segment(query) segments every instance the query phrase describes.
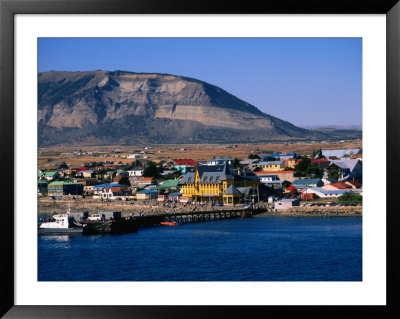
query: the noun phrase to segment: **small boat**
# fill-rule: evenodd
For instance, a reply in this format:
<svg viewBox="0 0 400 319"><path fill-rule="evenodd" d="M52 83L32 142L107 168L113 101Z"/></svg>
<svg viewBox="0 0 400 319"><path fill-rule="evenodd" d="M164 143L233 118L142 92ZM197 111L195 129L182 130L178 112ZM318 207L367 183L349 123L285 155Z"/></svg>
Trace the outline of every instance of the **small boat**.
<svg viewBox="0 0 400 319"><path fill-rule="evenodd" d="M160 223L160 225L169 226L174 226L178 225L178 223L174 221L164 221Z"/></svg>
<svg viewBox="0 0 400 319"><path fill-rule="evenodd" d="M252 217L252 214L249 212L244 212L241 214L241 218L248 218Z"/></svg>
<svg viewBox="0 0 400 319"><path fill-rule="evenodd" d="M38 235L77 235L82 234L85 226L81 224L74 222L74 218L70 212L70 207L68 207L67 213L54 215L51 217L55 220L41 223L38 230Z"/></svg>

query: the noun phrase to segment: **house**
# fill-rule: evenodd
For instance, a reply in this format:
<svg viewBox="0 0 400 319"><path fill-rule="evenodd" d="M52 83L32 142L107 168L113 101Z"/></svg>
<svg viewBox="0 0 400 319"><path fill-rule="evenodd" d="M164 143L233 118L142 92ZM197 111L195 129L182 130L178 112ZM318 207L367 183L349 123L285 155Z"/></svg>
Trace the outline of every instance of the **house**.
<svg viewBox="0 0 400 319"><path fill-rule="evenodd" d="M176 179L168 179L170 180L165 180L160 186L159 184L159 189L165 191L173 191L177 190L178 184L179 186L180 181Z"/></svg>
<svg viewBox="0 0 400 319"><path fill-rule="evenodd" d="M287 162L287 167L291 168L295 168L295 167L301 160L302 159L290 158L292 159L288 159Z"/></svg>
<svg viewBox="0 0 400 319"><path fill-rule="evenodd" d="M295 179L295 175L294 177L295 171L293 170L282 170L280 171L272 171L258 172L254 172L257 176L266 175L276 175L279 179L280 180L284 180L288 181L292 183Z"/></svg>
<svg viewBox="0 0 400 319"><path fill-rule="evenodd" d="M139 167L140 166L136 167L127 171L129 175L129 177L134 177L143 176L144 169L145 168L141 166Z"/></svg>
<svg viewBox="0 0 400 319"><path fill-rule="evenodd" d="M276 171L280 171L284 169L284 166L283 161L268 161L264 162L260 162L257 166L259 166L261 167L263 172L267 172L267 171L271 172Z"/></svg>
<svg viewBox="0 0 400 319"><path fill-rule="evenodd" d="M180 193L179 193L175 192L177 193L172 193L168 195L168 200L172 202L176 202L175 203L180 201L180 198L182 194Z"/></svg>
<svg viewBox="0 0 400 319"><path fill-rule="evenodd" d="M94 176L94 171L92 170L85 170L87 171L82 171L82 176L85 178L90 178Z"/></svg>
<svg viewBox="0 0 400 319"><path fill-rule="evenodd" d="M346 183L337 182L336 183L332 183L322 186L321 188L325 190L346 190L350 188L351 187L345 184Z"/></svg>
<svg viewBox="0 0 400 319"><path fill-rule="evenodd" d="M284 154L276 153L275 154L267 155L262 157L262 159L263 161L270 157L276 158L281 160L282 161L288 160L293 158L298 157L298 154L294 153L288 153Z"/></svg>
<svg viewBox="0 0 400 319"><path fill-rule="evenodd" d="M362 161L358 159L347 159L343 160L332 160L330 165L328 166L327 170L330 172L336 169L339 173L339 181L341 181L351 179L361 179L362 177Z"/></svg>
<svg viewBox="0 0 400 319"><path fill-rule="evenodd" d="M320 168L325 169L330 165L331 161L325 158L320 158L322 159L311 159L311 164L314 164L320 167Z"/></svg>
<svg viewBox="0 0 400 319"><path fill-rule="evenodd" d="M139 159L141 156L138 154L130 154L125 157L128 159Z"/></svg>
<svg viewBox="0 0 400 319"><path fill-rule="evenodd" d="M156 185L157 183L157 181L152 177L143 177L139 180L138 184L141 188L142 187L153 185Z"/></svg>
<svg viewBox="0 0 400 319"><path fill-rule="evenodd" d="M349 180L345 182L345 185L349 186L349 188L356 189L358 189L362 187L362 184L355 180Z"/></svg>
<svg viewBox="0 0 400 319"><path fill-rule="evenodd" d="M213 166L218 165L222 165L226 163L227 164L232 164L233 159L229 158L215 158L206 161L205 165Z"/></svg>
<svg viewBox="0 0 400 319"><path fill-rule="evenodd" d="M294 181L293 181L292 185L298 189L303 189L311 187L320 187L324 185L321 179L298 179Z"/></svg>
<svg viewBox="0 0 400 319"><path fill-rule="evenodd" d="M313 187L303 190L303 194L316 194L313 196L317 196L320 198L336 198L350 191L348 190L325 190L321 188L317 187Z"/></svg>
<svg viewBox="0 0 400 319"><path fill-rule="evenodd" d="M154 199L158 198L158 192L155 190L143 190L136 193L136 199L139 200L145 200Z"/></svg>
<svg viewBox="0 0 400 319"><path fill-rule="evenodd" d="M240 165L241 164L245 166L254 166L254 165L259 163L262 161L259 159L248 159L240 161Z"/></svg>
<svg viewBox="0 0 400 319"><path fill-rule="evenodd" d="M276 209L285 210L291 208L295 206L299 206L300 204L300 199L296 198L294 199L282 199L274 203L274 208Z"/></svg>
<svg viewBox="0 0 400 319"><path fill-rule="evenodd" d="M187 173L189 168L192 168L198 165L198 162L195 161L191 159L175 159L173 160L174 164L173 168L174 168L179 171L183 174L185 174Z"/></svg>
<svg viewBox="0 0 400 319"><path fill-rule="evenodd" d="M41 193L43 195L47 194L48 190L48 183L47 181L39 180L38 183L38 193Z"/></svg>
<svg viewBox="0 0 400 319"><path fill-rule="evenodd" d="M48 184L48 195L49 197L62 198L65 196L72 195L82 195L83 191L83 186L81 183L77 183L69 181L54 181Z"/></svg>
<svg viewBox="0 0 400 319"><path fill-rule="evenodd" d="M249 187L257 188L260 180L250 169L236 170L231 169L227 163L223 165L200 165L196 166L194 171L186 173L180 182L182 194L183 197L191 198L191 200L207 202L214 201L221 202L225 193L232 184L236 187ZM232 198L237 196L229 196ZM235 194L227 194L231 195Z"/></svg>
<svg viewBox="0 0 400 319"><path fill-rule="evenodd" d="M125 190L123 186L123 185L116 183L109 183L111 184L107 184L95 185L93 187L93 192L94 198L101 198L103 193L123 193Z"/></svg>
<svg viewBox="0 0 400 319"><path fill-rule="evenodd" d="M42 175L40 175L48 181L53 181L59 179L60 177L59 173L56 171L49 171L45 172L42 172Z"/></svg>
<svg viewBox="0 0 400 319"><path fill-rule="evenodd" d="M260 178L260 183L261 183L273 189L277 189L282 188L282 184L286 181L284 180L280 180L277 175L259 174L256 175Z"/></svg>

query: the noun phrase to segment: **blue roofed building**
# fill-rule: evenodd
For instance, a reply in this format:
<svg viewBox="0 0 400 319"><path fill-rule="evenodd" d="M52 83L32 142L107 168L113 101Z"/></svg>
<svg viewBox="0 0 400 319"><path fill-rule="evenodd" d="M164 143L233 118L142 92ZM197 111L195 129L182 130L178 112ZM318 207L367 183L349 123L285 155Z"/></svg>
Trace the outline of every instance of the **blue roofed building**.
<svg viewBox="0 0 400 319"><path fill-rule="evenodd" d="M320 187L324 185L323 181L320 179L298 179L293 181L292 185L298 189L303 189L313 187Z"/></svg>

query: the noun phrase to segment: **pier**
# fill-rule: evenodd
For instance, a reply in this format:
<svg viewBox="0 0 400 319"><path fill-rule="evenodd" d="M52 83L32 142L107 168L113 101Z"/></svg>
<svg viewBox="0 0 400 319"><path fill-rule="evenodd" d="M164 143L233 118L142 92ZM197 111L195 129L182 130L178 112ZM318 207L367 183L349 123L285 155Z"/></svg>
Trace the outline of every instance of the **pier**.
<svg viewBox="0 0 400 319"><path fill-rule="evenodd" d="M261 214L267 211L266 209L256 209L240 208L238 209L210 210L211 211L200 211L192 210L194 211L177 212L156 214L145 216L138 216L134 217L139 227L150 227L155 225L159 225L162 221L174 221L180 224L190 223L197 222L208 222L212 221L236 218L240 218L244 213L248 217L255 215Z"/></svg>

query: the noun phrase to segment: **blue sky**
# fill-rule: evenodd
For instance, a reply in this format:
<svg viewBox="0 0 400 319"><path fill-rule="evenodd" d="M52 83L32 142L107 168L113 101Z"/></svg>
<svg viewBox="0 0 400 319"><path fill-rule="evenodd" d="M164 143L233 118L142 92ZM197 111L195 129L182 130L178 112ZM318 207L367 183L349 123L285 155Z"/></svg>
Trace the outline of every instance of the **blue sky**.
<svg viewBox="0 0 400 319"><path fill-rule="evenodd" d="M362 38L357 38L39 38L38 67L39 72L54 70L62 71L115 70L166 73L191 77L219 86L239 98L254 105L264 112L300 126L305 125L362 125Z"/></svg>

